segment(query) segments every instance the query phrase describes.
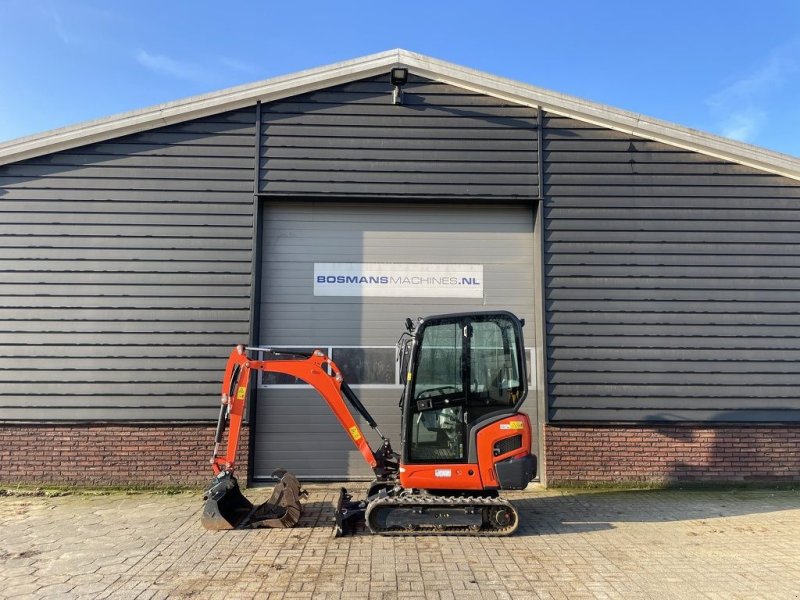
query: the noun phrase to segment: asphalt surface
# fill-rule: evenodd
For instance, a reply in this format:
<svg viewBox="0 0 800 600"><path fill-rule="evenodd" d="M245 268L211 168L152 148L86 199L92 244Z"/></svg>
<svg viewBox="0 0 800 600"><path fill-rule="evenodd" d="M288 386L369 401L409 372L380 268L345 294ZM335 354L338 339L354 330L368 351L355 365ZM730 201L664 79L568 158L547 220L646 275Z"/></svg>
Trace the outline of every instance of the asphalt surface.
<svg viewBox="0 0 800 600"><path fill-rule="evenodd" d="M566 492L542 489L508 495L521 512L522 524L515 536L500 538L447 537L388 538L361 533L335 540L332 536L333 510L339 487L312 485L301 522L295 529L209 532L200 528L201 497L197 494L162 495L146 493L48 497L0 496L0 598L158 598L375 599L692 598L800 598L800 491L594 491ZM266 499L267 489L244 491L252 499Z"/></svg>

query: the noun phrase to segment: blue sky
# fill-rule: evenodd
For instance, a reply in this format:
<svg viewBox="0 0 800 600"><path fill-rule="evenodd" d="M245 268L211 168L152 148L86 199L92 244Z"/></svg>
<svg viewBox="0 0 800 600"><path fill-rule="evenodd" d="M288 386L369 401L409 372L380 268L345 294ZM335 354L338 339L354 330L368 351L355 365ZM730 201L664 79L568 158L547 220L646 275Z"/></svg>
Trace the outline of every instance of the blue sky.
<svg viewBox="0 0 800 600"><path fill-rule="evenodd" d="M417 1L300 1L222 2L50 0L0 0L0 141L129 110L398 47L544 87L800 156L800 1L589 1Z"/></svg>

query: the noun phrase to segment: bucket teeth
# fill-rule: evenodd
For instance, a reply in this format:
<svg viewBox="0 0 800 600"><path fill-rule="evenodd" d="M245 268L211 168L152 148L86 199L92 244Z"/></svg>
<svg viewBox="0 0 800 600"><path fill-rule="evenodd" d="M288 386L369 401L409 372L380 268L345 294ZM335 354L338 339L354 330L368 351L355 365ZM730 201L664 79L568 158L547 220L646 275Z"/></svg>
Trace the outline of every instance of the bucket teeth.
<svg viewBox="0 0 800 600"><path fill-rule="evenodd" d="M300 487L300 483L294 475L283 470L279 470L272 474L280 478L268 500L263 504L255 506L243 496L235 477L228 473L216 478L206 491L204 496L205 504L201 520L202 525L208 530L238 529L262 527L275 528L288 528L296 525L302 515L302 505L300 501L306 494Z"/></svg>

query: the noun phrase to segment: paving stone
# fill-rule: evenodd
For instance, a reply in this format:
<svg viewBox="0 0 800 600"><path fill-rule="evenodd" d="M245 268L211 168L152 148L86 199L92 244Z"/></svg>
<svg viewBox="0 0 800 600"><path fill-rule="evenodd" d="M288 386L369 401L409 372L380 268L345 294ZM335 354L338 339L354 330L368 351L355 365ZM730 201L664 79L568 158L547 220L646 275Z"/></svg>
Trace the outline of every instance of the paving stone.
<svg viewBox="0 0 800 600"><path fill-rule="evenodd" d="M310 485L311 496L297 529L208 532L199 527L200 497L192 494L165 496L155 494L47 497L0 497L0 598L138 598L205 597L332 600L355 598L463 600L478 598L491 600L657 598L773 598L779 600L800 598L800 494L796 491L566 491L542 490L509 494L521 512L522 524L516 535L506 538L437 537L384 538L363 533L334 540L330 532L338 486ZM265 500L269 490L247 490L253 500Z"/></svg>

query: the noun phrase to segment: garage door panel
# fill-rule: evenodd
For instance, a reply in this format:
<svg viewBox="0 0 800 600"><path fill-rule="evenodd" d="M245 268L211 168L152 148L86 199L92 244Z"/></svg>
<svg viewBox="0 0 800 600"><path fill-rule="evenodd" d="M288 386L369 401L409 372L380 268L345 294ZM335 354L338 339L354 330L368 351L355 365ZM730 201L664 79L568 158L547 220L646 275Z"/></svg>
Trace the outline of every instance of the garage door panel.
<svg viewBox="0 0 800 600"><path fill-rule="evenodd" d="M342 303L327 305L320 303L309 305L306 312L296 311L294 306L272 307L273 320L269 325L262 325L263 340L270 345L295 345L317 347L335 345L330 341L334 339L339 346L393 346L404 330L404 321L406 317L414 319L428 315L471 310L481 310L502 309L514 311L518 314L524 314L524 307L518 304L514 305L498 297L495 303L482 304L477 308L475 301L451 302L431 302L422 307L414 305L383 304L360 306Z"/></svg>
<svg viewBox="0 0 800 600"><path fill-rule="evenodd" d="M285 468L296 474L302 481L331 479L342 480L348 479L359 480L365 480L370 479L371 471L366 465L362 456L356 451L350 451L339 449L334 453L319 453L315 456L307 453L282 452L260 452L256 450L254 457L255 464L273 463L279 468ZM254 475L255 480L262 480L268 478L271 471L268 471L261 475ZM347 477L336 474L338 473L348 473Z"/></svg>
<svg viewBox="0 0 800 600"><path fill-rule="evenodd" d="M502 247L497 247L497 238L479 239L472 239L473 248L461 248L457 239L430 244L426 243L427 254L436 256L439 262L461 264L477 263L484 264L514 264L516 257L522 257L529 246L514 236L508 235ZM415 239L406 237L394 239L387 237L377 242L361 241L359 248L343 247L332 244L325 244L323 240L314 240L324 248L325 253L336 257L332 262L342 263L353 262L357 263L370 262L404 262L411 250L410 246L417 243ZM309 266L297 272L293 267L304 266L290 261L282 262L271 258L276 275L282 272L291 277L302 279L309 271ZM293 254L298 256L308 252L307 243L284 243L280 249L281 254ZM316 262L326 262L318 258ZM313 270L313 261L310 267ZM261 284L267 285L268 281Z"/></svg>
<svg viewBox="0 0 800 600"><path fill-rule="evenodd" d="M312 389L306 386L298 386L294 389L278 388L259 388L256 412L254 478L266 478L276 468L281 467L289 469L300 477L308 479L333 477L362 479L371 477L372 472L323 399ZM382 432L393 441L397 448L400 444L400 416L398 404L401 389L376 389L362 388L355 390L363 404L378 422ZM356 413L352 411L367 440L374 449L380 446L380 438Z"/></svg>
<svg viewBox="0 0 800 600"><path fill-rule="evenodd" d="M331 296L312 298L308 298L308 282L303 286L283 286L279 289L272 290L266 294L262 306L271 303L276 304L279 299L283 303L290 303L294 304L305 303L318 309L320 305L329 306L327 305L345 304L366 310L370 307L380 306L387 311L391 310L397 303L387 298L374 298L367 304L354 302L352 298ZM436 305L443 307L451 306L462 307L466 305L475 306L477 300L468 298L455 298L449 299L427 298L425 305L430 306ZM529 290L524 281L510 285L502 290L484 289L484 296L498 297L501 293L503 297L510 297L509 291ZM485 278L484 288L492 284L491 278ZM417 306L418 302L402 304L403 307Z"/></svg>
<svg viewBox="0 0 800 600"><path fill-rule="evenodd" d="M393 347L404 328L404 319L441 313L499 309L509 310L533 324L533 207L486 205L419 205L304 203L275 203L265 205L263 218L260 344L264 345L332 348L332 358L337 361L337 347ZM288 468L302 478L371 478L371 471L323 400L309 386L259 387L254 433L254 478L266 478L276 467ZM483 298L314 297L313 292L314 262L458 264L482 264L484 269ZM400 440L399 385L377 388L354 385L354 389L384 432L399 450ZM392 352L382 354L379 372L398 384ZM379 446L379 438L362 422L364 433L374 448ZM528 326L526 346L534 346L533 328ZM525 410L535 418L535 402L527 402Z"/></svg>

